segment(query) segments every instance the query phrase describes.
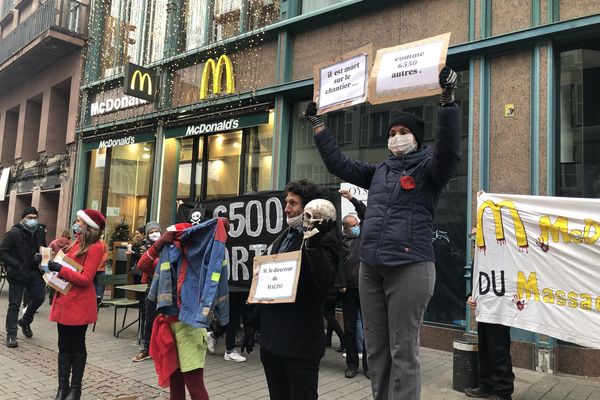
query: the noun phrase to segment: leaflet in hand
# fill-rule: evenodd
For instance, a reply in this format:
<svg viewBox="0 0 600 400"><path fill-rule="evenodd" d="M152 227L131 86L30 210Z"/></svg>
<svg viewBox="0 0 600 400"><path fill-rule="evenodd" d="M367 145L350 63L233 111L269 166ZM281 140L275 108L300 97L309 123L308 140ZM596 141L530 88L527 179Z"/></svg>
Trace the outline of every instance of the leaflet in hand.
<svg viewBox="0 0 600 400"><path fill-rule="evenodd" d="M60 264L65 267L67 267L73 270L73 271L80 272L83 270L83 266L78 263L63 253L60 249L54 258L54 261Z"/></svg>

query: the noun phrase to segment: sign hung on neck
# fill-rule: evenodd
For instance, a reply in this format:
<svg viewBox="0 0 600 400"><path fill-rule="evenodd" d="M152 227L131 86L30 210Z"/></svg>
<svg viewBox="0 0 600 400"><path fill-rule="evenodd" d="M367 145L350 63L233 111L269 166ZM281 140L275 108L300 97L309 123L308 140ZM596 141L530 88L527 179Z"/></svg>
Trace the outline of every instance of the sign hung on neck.
<svg viewBox="0 0 600 400"><path fill-rule="evenodd" d="M157 74L155 69L147 68L137 65L128 62L125 67L124 78L123 93L135 97L149 101L154 101L157 90Z"/></svg>

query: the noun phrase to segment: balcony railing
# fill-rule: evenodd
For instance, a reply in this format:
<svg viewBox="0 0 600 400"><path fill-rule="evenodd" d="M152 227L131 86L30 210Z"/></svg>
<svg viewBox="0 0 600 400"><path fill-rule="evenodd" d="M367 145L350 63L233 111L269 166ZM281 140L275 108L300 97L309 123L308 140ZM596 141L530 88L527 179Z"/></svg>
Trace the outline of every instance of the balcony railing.
<svg viewBox="0 0 600 400"><path fill-rule="evenodd" d="M17 25L15 29L6 35L6 37L0 40L0 65L44 32L51 28L80 35L87 35L87 24L88 6L77 0L47 0L27 18ZM5 4L12 4L12 0L8 0Z"/></svg>

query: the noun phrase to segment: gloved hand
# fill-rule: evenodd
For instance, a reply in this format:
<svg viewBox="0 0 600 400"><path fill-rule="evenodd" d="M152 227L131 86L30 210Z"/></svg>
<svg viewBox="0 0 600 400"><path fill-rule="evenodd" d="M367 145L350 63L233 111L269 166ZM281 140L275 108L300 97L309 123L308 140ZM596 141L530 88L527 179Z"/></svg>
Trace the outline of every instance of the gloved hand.
<svg viewBox="0 0 600 400"><path fill-rule="evenodd" d="M453 103L454 101L454 92L456 88L457 84L457 73L447 66L446 65L441 71L439 75L439 83L442 90L440 97L440 102L442 106Z"/></svg>
<svg viewBox="0 0 600 400"><path fill-rule="evenodd" d="M49 268L48 265L44 265L46 266L40 264L39 269L44 273L49 272Z"/></svg>
<svg viewBox="0 0 600 400"><path fill-rule="evenodd" d="M175 240L176 236L176 232L174 231L165 231L158 240L157 239L153 245L155 249L159 252L162 251L163 247L167 244L171 243Z"/></svg>
<svg viewBox="0 0 600 400"><path fill-rule="evenodd" d="M317 111L317 106L315 102L310 102L312 103L309 103L304 114L305 119L310 123L313 128L315 128L321 125L324 125L324 121L321 117L316 115Z"/></svg>
<svg viewBox="0 0 600 400"><path fill-rule="evenodd" d="M40 263L42 260L42 255L39 253L35 253L33 259L35 263Z"/></svg>
<svg viewBox="0 0 600 400"><path fill-rule="evenodd" d="M54 261L50 260L48 263L48 269L51 271L60 272L62 265Z"/></svg>
<svg viewBox="0 0 600 400"><path fill-rule="evenodd" d="M324 235L336 227L336 222L333 220L327 219L315 225L315 228L319 231L321 235Z"/></svg>
<svg viewBox="0 0 600 400"><path fill-rule="evenodd" d="M247 351L245 352L249 354L252 352L255 340L256 333L256 329L253 325L247 324L242 342L241 351L242 352Z"/></svg>

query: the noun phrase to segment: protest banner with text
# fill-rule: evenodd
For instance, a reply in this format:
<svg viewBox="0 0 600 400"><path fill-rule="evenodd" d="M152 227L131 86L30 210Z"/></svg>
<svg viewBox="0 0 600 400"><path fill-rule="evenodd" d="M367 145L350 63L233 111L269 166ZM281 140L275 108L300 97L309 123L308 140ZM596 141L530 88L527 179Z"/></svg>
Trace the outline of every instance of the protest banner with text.
<svg viewBox="0 0 600 400"><path fill-rule="evenodd" d="M473 283L473 296L477 303L476 312L477 321L517 327L588 347L600 348L600 275L597 270L600 257L600 200L575 198L513 195L483 193L478 196L477 231Z"/></svg>

